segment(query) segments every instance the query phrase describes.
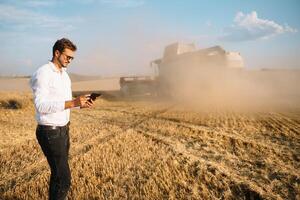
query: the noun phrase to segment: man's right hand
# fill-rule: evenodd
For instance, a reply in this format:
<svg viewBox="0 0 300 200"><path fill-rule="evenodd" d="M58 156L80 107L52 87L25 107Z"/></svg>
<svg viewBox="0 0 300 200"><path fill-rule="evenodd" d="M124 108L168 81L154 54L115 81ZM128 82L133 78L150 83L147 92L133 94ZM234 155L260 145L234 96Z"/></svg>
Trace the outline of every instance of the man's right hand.
<svg viewBox="0 0 300 200"><path fill-rule="evenodd" d="M92 99L91 101L89 101L90 99L90 95L83 95L81 96L80 96L76 98L73 100L75 105L75 107L85 108L89 108L92 107L93 103Z"/></svg>

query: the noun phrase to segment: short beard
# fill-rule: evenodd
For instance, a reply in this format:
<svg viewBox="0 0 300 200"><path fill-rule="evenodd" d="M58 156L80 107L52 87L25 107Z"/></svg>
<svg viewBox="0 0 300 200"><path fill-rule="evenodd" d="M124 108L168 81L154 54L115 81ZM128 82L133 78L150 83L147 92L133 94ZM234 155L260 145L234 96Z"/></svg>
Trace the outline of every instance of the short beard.
<svg viewBox="0 0 300 200"><path fill-rule="evenodd" d="M60 60L59 58L58 61L63 68L66 68L68 66L64 66Z"/></svg>

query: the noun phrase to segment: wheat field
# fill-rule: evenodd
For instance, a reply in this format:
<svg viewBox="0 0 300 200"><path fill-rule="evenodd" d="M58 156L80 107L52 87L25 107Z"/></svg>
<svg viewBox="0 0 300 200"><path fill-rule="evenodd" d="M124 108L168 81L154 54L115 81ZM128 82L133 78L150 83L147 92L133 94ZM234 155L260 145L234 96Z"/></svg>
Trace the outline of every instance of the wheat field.
<svg viewBox="0 0 300 200"><path fill-rule="evenodd" d="M72 110L70 131L71 141L70 157L69 161L72 175L72 185L67 199L213 199L300 199L300 109L296 109L236 112L229 110L203 110L191 109L177 102L172 102L148 100L117 100L101 99L96 101L94 108L82 110L76 109ZM1 93L0 98L1 105L0 112L1 137L0 144L0 199L47 199L48 188L49 168L35 137L36 123L34 117L34 112L31 93ZM17 109L11 109L8 102L11 98L22 105Z"/></svg>

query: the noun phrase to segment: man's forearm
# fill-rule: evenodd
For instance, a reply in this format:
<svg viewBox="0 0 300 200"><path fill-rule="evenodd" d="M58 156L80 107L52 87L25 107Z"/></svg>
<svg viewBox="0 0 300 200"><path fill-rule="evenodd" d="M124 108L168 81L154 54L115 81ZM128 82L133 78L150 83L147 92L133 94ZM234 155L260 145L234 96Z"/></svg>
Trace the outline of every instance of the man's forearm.
<svg viewBox="0 0 300 200"><path fill-rule="evenodd" d="M87 95L83 95L81 96L80 96L72 100L66 101L65 102L65 109L76 108L74 107L86 108L90 107L92 105L92 101L94 100L88 101L89 100L90 100Z"/></svg>

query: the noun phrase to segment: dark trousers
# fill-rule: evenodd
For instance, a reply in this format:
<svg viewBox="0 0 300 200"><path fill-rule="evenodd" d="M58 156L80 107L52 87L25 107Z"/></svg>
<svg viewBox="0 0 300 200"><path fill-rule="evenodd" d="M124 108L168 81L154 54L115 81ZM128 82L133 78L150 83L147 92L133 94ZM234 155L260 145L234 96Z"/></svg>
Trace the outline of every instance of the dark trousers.
<svg viewBox="0 0 300 200"><path fill-rule="evenodd" d="M70 145L69 136L69 126L61 127L57 128L53 130L48 127L38 126L36 130L36 136L44 154L46 157L51 170L50 182L49 193L49 200L62 200L66 198L69 189L71 184L71 177L70 170L68 162L68 158Z"/></svg>

